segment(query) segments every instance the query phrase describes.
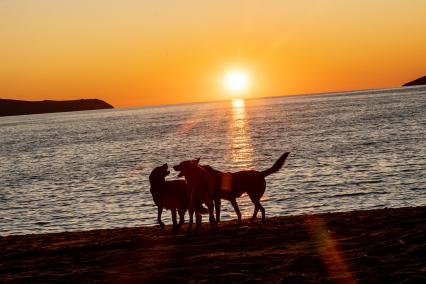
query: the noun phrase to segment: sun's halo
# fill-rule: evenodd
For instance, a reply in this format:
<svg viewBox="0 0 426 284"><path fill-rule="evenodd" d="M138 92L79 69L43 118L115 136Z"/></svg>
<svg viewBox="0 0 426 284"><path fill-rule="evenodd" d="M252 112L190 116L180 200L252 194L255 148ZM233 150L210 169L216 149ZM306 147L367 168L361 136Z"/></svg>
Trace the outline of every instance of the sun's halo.
<svg viewBox="0 0 426 284"><path fill-rule="evenodd" d="M249 77L246 71L241 70L233 69L235 70L230 70L226 72L223 78L223 84L226 90L231 93L235 93L239 94L244 92L248 90L249 84Z"/></svg>

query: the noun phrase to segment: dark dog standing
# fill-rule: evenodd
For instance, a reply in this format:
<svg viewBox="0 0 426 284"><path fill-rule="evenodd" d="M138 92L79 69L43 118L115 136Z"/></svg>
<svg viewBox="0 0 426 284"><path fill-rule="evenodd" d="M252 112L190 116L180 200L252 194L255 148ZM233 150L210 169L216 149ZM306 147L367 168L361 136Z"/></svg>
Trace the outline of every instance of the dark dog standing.
<svg viewBox="0 0 426 284"><path fill-rule="evenodd" d="M271 168L263 171L248 170L231 173L224 173L214 169L210 166L201 166L207 171L208 171L213 178L214 184L214 196L216 215L216 221L220 222L220 211L221 199L225 199L230 201L238 217L238 224L242 224L241 215L236 199L246 192L255 206L253 215L251 221L255 221L259 208L262 213L262 221L265 220L265 208L260 204L260 200L264 193L266 188L266 184L265 177L278 171L282 166L290 153L286 152L279 158Z"/></svg>
<svg viewBox="0 0 426 284"><path fill-rule="evenodd" d="M208 172L199 165L198 166L199 159L197 160L190 160L181 162L180 164L173 167L175 170L180 172L178 176L184 176L190 192L190 219L188 227L188 231L190 230L193 222L193 220L191 212L196 212L196 229L198 230L200 227L202 219L202 214L208 212L203 206L204 203L208 207L209 219L212 229L216 228L216 222L214 216L214 186L212 178Z"/></svg>
<svg viewBox="0 0 426 284"><path fill-rule="evenodd" d="M165 226L161 219L163 208L171 210L173 225L173 229L179 229L184 222L185 211L189 208L190 202L190 197L188 188L186 182L182 180L165 181L165 177L170 173L167 163L163 165L155 168L150 174L149 178L151 186L150 191L153 197L154 201L158 208L158 213L157 220L162 229ZM176 210L179 215L179 223L177 223Z"/></svg>

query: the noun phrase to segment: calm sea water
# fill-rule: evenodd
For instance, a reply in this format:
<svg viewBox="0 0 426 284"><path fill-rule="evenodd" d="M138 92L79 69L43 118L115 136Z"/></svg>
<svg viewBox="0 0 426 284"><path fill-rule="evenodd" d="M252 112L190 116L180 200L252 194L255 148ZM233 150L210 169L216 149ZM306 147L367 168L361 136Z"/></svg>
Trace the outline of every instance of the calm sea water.
<svg viewBox="0 0 426 284"><path fill-rule="evenodd" d="M201 162L227 172L251 168L263 170L271 166L284 151L292 151L283 169L267 178L267 188L263 201L267 216L393 207L426 205L426 87L412 88L357 92L353 93L286 97L246 100L244 107L238 103L224 102L127 109L48 114L0 118L0 235L54 232L148 225L156 223L156 209L149 191L148 175L153 168L166 162L172 165L186 159L201 157ZM238 200L244 217L249 217L254 207L246 196ZM228 202L223 201L222 217L226 221L236 216ZM169 212L163 214L163 219L170 224ZM173 170L170 179L177 175Z"/></svg>

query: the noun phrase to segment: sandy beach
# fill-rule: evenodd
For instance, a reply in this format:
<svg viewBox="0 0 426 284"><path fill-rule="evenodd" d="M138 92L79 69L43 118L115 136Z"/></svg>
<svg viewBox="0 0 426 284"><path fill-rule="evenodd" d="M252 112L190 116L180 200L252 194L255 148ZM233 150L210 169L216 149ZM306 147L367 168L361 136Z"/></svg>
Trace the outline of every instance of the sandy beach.
<svg viewBox="0 0 426 284"><path fill-rule="evenodd" d="M201 232L187 235L183 232L172 232L168 225L163 231L158 227L129 228L37 235L9 236L0 238L0 282L91 282L95 281L121 283L129 282L150 283L198 283L203 282L226 283L364 283L426 283L426 206L412 208L387 209L326 214L278 217L268 218L266 222L246 223L238 228L233 221L222 223L216 232L211 231L205 223Z"/></svg>

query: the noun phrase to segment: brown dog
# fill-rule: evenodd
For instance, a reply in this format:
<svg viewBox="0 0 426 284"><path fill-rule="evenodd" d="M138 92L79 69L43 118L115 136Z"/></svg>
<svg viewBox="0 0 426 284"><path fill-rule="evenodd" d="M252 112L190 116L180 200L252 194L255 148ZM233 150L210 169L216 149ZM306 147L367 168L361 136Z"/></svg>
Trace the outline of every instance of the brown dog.
<svg viewBox="0 0 426 284"><path fill-rule="evenodd" d="M206 204L208 208L209 218L210 224L213 230L216 226L216 222L214 216L214 202L213 181L209 173L204 169L198 165L199 160L190 160L181 162L180 164L173 167L175 170L180 172L178 176L184 176L190 192L190 212L196 211L196 230L200 228L203 213L207 213L202 204ZM189 231L193 222L192 214L190 214L190 219L188 229Z"/></svg>
<svg viewBox="0 0 426 284"><path fill-rule="evenodd" d="M182 180L165 181L165 177L170 173L167 163L163 165L155 168L150 174L149 178L151 186L150 191L153 197L154 201L158 208L158 212L157 221L163 229L165 225L161 219L163 208L171 210L173 225L173 229L179 229L184 222L185 211L189 208L190 202L190 197L188 188L186 182ZM179 217L179 223L177 223L176 216L176 210L178 211Z"/></svg>
<svg viewBox="0 0 426 284"><path fill-rule="evenodd" d="M265 177L278 171L282 166L290 153L286 152L279 158L271 168L263 171L248 170L231 173L224 173L214 169L210 166L201 166L207 171L208 171L213 178L214 184L214 197L216 213L216 221L220 222L220 211L221 199L225 199L230 201L238 217L238 224L242 224L241 215L236 199L246 192L255 206L253 215L251 220L254 221L260 208L262 214L262 221L265 220L265 208L260 204L260 200L264 193L266 188L266 184Z"/></svg>

